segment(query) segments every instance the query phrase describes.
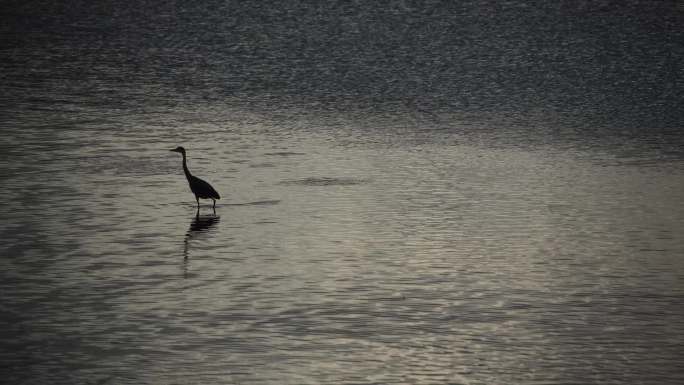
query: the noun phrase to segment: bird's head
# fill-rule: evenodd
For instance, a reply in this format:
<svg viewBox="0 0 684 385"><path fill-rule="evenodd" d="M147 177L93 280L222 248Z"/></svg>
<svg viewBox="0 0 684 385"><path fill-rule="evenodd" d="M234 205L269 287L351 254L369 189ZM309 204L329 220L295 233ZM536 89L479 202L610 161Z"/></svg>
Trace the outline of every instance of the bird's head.
<svg viewBox="0 0 684 385"><path fill-rule="evenodd" d="M178 147L174 149L172 149L169 151L175 152L182 153L180 154L185 154L186 150L185 152L185 149L181 146Z"/></svg>

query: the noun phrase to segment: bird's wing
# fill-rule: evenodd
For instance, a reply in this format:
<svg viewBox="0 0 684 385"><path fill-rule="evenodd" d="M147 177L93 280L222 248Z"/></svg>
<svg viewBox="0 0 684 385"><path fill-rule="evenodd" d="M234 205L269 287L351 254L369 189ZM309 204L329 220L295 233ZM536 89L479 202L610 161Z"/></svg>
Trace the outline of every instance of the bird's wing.
<svg viewBox="0 0 684 385"><path fill-rule="evenodd" d="M220 199L220 195L209 183L199 178L192 176L191 187L194 192L201 197L211 198L216 199Z"/></svg>

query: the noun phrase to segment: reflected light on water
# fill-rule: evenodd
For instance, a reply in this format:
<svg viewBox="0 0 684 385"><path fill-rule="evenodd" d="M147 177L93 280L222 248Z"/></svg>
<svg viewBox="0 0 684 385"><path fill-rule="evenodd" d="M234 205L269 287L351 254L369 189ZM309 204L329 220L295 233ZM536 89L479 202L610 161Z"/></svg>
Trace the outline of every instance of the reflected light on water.
<svg viewBox="0 0 684 385"><path fill-rule="evenodd" d="M676 54L681 14L668 2L585 3L580 7L559 6L553 2L435 2L425 7L358 2L315 7L237 2L185 2L181 8L149 0L128 8L100 2L73 7L35 5L31 0L9 3L3 39L0 163L0 359L5 383L72 384L76 383L417 384L684 383L682 360L684 341L684 204L684 140ZM190 170L210 182L222 194L215 210L204 202L198 211L177 155L167 151L180 145L189 150Z"/></svg>

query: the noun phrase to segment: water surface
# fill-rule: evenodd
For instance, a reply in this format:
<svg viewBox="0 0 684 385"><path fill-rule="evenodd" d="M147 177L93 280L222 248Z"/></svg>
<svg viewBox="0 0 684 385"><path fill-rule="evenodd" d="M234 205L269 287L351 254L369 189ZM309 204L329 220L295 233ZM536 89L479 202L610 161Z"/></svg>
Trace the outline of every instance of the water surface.
<svg viewBox="0 0 684 385"><path fill-rule="evenodd" d="M597 9L529 8L515 1L502 6L467 1L458 7L365 6L329 8L207 5L181 8L148 5L124 10L104 4L51 10L34 19L28 6L14 5L5 33L0 154L2 193L0 200L0 366L8 383L236 383L247 384L432 383L494 384L581 383L682 383L684 240L684 158L681 125L677 32L672 29L682 14L660 7L646 13L631 4L607 11L612 21L604 25ZM207 201L198 212L182 172L180 155L167 151L181 144L188 150L190 171L211 182L222 195L214 213Z"/></svg>

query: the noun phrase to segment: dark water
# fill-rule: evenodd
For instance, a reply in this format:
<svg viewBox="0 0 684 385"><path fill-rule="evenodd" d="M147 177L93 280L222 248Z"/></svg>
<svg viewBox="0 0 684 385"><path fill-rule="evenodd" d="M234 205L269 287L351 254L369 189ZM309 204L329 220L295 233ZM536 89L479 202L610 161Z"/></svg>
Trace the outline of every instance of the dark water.
<svg viewBox="0 0 684 385"><path fill-rule="evenodd" d="M0 199L0 367L6 383L238 383L242 384L407 383L518 384L557 383L682 384L684 339L684 137L682 133L683 7L676 2L390 2L380 5L351 2L264 2L131 2L3 2L2 7L0 79L0 180L4 191ZM177 154L167 151L179 145L187 147L191 172L210 181L222 195L215 212L205 204L198 217Z"/></svg>

